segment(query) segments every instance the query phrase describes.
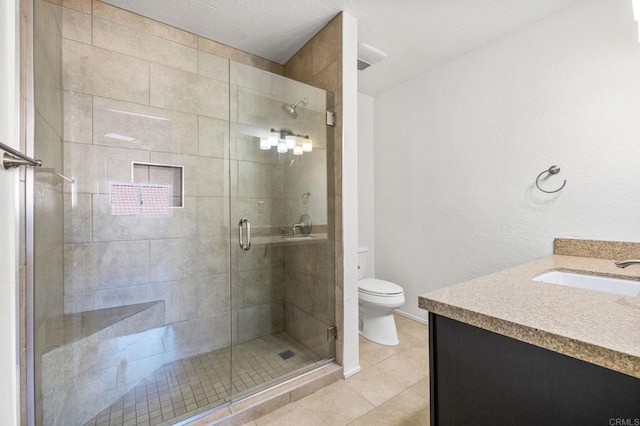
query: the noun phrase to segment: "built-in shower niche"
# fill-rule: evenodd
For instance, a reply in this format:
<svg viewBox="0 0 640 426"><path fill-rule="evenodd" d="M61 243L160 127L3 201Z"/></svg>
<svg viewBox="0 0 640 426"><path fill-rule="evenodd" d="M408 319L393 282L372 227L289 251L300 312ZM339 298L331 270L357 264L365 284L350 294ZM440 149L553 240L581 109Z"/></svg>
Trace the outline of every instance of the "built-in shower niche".
<svg viewBox="0 0 640 426"><path fill-rule="evenodd" d="M132 162L132 182L141 184L166 185L170 187L170 206L174 208L180 208L184 207L184 166L153 163Z"/></svg>

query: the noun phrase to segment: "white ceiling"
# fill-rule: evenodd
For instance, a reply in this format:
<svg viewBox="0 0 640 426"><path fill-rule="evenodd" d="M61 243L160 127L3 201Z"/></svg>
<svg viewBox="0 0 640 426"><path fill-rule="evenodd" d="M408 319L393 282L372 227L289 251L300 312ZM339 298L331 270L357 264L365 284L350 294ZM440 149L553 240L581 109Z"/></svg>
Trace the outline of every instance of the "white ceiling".
<svg viewBox="0 0 640 426"><path fill-rule="evenodd" d="M388 58L359 73L359 91L374 96L440 64L471 51L535 21L555 13L580 0L311 0L103 0L109 3L189 31L279 63L283 64L340 11L344 10L357 18L359 42L364 42L388 53Z"/></svg>

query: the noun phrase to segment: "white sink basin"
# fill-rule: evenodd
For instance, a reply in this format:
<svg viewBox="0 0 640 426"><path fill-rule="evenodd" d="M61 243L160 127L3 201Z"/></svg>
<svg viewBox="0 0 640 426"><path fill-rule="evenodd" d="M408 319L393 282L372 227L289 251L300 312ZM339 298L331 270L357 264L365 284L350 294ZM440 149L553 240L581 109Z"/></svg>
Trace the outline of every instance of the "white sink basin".
<svg viewBox="0 0 640 426"><path fill-rule="evenodd" d="M568 272L560 271L551 271L537 276L532 279L536 281L568 286L629 296L636 296L640 294L640 281L629 280Z"/></svg>

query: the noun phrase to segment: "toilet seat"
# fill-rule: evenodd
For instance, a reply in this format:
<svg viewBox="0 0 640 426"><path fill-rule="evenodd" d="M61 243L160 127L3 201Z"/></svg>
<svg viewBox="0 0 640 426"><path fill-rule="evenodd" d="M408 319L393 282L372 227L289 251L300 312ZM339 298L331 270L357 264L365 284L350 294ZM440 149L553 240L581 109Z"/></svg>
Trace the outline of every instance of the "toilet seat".
<svg viewBox="0 0 640 426"><path fill-rule="evenodd" d="M373 296L384 297L394 297L403 294L403 290L402 287L392 282L371 278L366 278L358 281L358 291L361 293Z"/></svg>

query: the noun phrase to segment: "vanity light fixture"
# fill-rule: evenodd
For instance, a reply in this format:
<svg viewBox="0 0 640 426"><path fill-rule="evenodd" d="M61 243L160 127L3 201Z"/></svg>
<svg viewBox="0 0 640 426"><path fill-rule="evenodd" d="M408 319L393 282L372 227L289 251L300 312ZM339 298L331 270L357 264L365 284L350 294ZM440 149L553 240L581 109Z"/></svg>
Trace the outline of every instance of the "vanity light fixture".
<svg viewBox="0 0 640 426"><path fill-rule="evenodd" d="M313 140L307 135L301 135L293 133L287 130L282 130L270 129L268 136L260 138L260 149L265 151L270 149L275 146L278 153L282 154L292 150L294 155L303 155L304 152L312 152L313 146Z"/></svg>
<svg viewBox="0 0 640 426"><path fill-rule="evenodd" d="M296 146L298 137L292 134L285 136L285 142L287 149L294 149Z"/></svg>
<svg viewBox="0 0 640 426"><path fill-rule="evenodd" d="M270 150L272 146L271 145L269 138L263 137L261 137L260 140L260 149L263 150Z"/></svg>
<svg viewBox="0 0 640 426"><path fill-rule="evenodd" d="M278 142L280 138L280 132L277 132L272 129L271 130L269 133L268 139L270 144L270 146L275 147L278 145Z"/></svg>
<svg viewBox="0 0 640 426"><path fill-rule="evenodd" d="M312 150L313 144L312 139L307 136L307 137L303 139L302 144L302 150L305 152L312 152Z"/></svg>

